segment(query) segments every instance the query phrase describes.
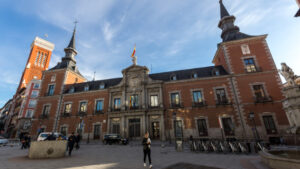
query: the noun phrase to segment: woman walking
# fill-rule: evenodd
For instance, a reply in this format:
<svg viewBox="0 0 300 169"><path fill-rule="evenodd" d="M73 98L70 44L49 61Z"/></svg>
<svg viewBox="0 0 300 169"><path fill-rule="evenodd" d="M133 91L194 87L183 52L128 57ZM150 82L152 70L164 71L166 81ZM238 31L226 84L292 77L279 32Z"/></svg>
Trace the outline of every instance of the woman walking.
<svg viewBox="0 0 300 169"><path fill-rule="evenodd" d="M149 134L150 133L146 132L144 137L143 140L142 144L143 144L144 160L144 167L146 167L146 156L148 156L149 164L149 168L152 168L151 159L151 151L150 147L151 143L151 139L149 138Z"/></svg>

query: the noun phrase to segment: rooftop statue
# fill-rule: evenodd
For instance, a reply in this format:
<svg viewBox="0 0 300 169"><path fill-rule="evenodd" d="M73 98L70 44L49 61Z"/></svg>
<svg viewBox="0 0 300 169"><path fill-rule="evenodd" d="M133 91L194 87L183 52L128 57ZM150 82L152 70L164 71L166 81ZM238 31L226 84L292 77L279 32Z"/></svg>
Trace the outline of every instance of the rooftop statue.
<svg viewBox="0 0 300 169"><path fill-rule="evenodd" d="M286 63L281 63L282 68L280 69L279 70L279 71L283 77L284 77L287 82L289 86L296 86L296 82L295 81L297 77L298 76L294 75L294 73L292 69L288 66L287 65Z"/></svg>

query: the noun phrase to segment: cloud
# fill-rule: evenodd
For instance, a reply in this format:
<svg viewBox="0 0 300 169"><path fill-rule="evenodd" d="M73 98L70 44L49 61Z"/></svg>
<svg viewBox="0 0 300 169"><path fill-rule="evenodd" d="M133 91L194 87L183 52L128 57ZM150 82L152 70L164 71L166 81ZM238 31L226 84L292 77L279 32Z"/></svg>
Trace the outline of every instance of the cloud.
<svg viewBox="0 0 300 169"><path fill-rule="evenodd" d="M115 35L115 30L112 29L110 24L109 22L105 22L102 28L103 33L104 37L104 38L108 43L111 42L112 39Z"/></svg>

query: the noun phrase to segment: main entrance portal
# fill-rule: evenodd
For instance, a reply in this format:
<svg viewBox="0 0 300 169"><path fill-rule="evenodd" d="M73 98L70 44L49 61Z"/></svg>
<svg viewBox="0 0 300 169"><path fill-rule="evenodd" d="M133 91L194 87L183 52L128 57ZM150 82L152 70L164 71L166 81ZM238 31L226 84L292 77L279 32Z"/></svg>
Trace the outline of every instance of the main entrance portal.
<svg viewBox="0 0 300 169"><path fill-rule="evenodd" d="M152 122L151 129L152 127L152 138L155 139L160 139L160 126L159 122Z"/></svg>
<svg viewBox="0 0 300 169"><path fill-rule="evenodd" d="M141 137L141 131L140 127L141 129L140 119L138 118L134 118L136 119L129 119L129 137L132 138Z"/></svg>

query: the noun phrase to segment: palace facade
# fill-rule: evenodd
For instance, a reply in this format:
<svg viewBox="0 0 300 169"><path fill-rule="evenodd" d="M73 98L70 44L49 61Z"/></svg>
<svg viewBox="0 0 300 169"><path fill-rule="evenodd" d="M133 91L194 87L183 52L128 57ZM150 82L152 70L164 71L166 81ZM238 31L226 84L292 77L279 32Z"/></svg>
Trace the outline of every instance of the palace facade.
<svg viewBox="0 0 300 169"><path fill-rule="evenodd" d="M151 138L163 140L178 138L187 138L191 135L195 138L227 138L275 140L284 133L289 124L282 105L282 84L276 67L266 41L267 35L253 36L242 33L234 23L235 17L229 14L220 0L221 18L218 25L222 32L221 36L222 42L218 44L218 48L212 60L213 66L150 74L148 68L134 63L130 66L122 70L123 77L103 80L89 81L80 73L76 64L75 29L69 45L65 50L65 55L56 66L43 72L41 86L34 117L32 121L31 134L35 135L42 131L57 131L67 135L73 132L79 132L84 138L101 139L105 133L117 133L124 137L135 139L141 138L145 132L149 131Z"/></svg>

